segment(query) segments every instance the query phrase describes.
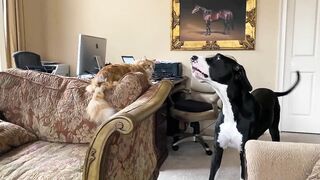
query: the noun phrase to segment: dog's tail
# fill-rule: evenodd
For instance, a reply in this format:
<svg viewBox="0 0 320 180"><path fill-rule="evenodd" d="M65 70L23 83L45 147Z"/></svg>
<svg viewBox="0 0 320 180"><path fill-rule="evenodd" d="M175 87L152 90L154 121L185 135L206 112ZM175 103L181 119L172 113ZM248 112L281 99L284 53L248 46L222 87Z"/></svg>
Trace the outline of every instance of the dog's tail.
<svg viewBox="0 0 320 180"><path fill-rule="evenodd" d="M299 83L300 81L300 72L298 71L296 71L297 77L297 79L293 86L288 90L284 92L275 92L275 95L278 97L287 95L294 90Z"/></svg>

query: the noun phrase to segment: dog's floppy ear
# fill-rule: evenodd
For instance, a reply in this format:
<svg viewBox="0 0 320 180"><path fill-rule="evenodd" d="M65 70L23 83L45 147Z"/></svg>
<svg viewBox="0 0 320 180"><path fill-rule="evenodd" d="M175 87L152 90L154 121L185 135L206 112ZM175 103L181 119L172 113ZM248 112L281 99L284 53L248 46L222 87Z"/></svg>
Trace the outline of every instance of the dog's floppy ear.
<svg viewBox="0 0 320 180"><path fill-rule="evenodd" d="M236 65L233 70L235 71L235 79L240 81L243 88L244 89L248 91L251 91L252 89L252 87L246 75L245 69L240 65Z"/></svg>

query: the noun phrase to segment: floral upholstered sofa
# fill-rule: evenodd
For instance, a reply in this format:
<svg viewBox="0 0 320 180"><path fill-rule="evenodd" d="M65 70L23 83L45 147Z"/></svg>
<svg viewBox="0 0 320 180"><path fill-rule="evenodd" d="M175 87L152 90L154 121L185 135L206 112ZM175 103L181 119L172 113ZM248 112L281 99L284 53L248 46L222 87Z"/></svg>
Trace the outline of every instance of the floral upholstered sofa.
<svg viewBox="0 0 320 180"><path fill-rule="evenodd" d="M89 82L75 78L70 78L32 71L26 71L15 69L11 69L0 73L0 110L4 116L0 122L0 179L12 180L17 179L84 179L88 180L103 179L135 180L156 179L159 172L157 165L157 151L155 147L155 113L165 100L172 86L171 82L163 81L150 86L145 78L139 73L128 73L113 90L108 93L108 101L119 111L100 125L89 120L85 110L91 96L85 89Z"/></svg>

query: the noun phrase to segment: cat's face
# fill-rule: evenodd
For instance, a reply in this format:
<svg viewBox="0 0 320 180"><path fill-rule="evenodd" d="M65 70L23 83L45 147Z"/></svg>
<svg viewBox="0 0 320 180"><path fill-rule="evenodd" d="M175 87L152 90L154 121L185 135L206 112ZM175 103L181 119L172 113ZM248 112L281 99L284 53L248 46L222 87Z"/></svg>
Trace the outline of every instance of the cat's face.
<svg viewBox="0 0 320 180"><path fill-rule="evenodd" d="M151 60L145 59L146 60L141 60L136 62L136 64L140 66L147 72L151 74L154 72L155 64L155 60Z"/></svg>

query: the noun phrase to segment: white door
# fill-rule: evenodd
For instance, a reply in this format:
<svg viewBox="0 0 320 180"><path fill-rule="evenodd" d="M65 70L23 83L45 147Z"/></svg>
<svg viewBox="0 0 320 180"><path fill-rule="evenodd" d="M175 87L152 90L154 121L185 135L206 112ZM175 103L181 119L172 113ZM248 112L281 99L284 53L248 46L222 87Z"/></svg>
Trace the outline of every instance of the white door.
<svg viewBox="0 0 320 180"><path fill-rule="evenodd" d="M320 133L320 43L320 25L320 4L318 0L284 0L283 9L286 13L283 19L286 24L282 26L284 38L282 38L283 56L283 80L279 80L283 82L283 89L285 90L292 86L296 79L296 75L295 71L299 70L301 74L301 81L297 88L290 94L284 97L283 100L281 118L281 131L296 132Z"/></svg>

